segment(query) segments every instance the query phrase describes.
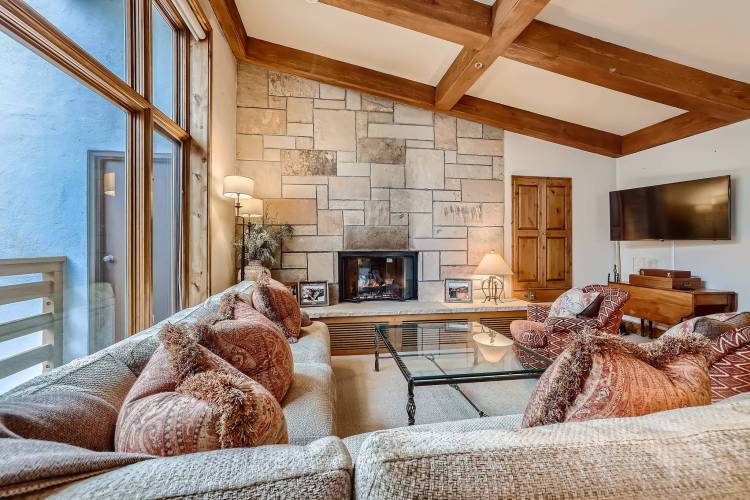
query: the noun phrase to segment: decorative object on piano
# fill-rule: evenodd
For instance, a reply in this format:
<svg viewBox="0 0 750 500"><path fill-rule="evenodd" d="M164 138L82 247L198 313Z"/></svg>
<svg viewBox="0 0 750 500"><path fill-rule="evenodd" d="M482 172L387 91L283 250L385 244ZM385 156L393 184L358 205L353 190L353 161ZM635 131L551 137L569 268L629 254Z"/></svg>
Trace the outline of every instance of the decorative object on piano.
<svg viewBox="0 0 750 500"><path fill-rule="evenodd" d="M483 302L494 301L496 304L505 300L504 285L504 281L503 276L513 275L512 271L505 261L502 256L492 251L484 255L474 272L477 275L488 277L482 281L481 288L485 298Z"/></svg>
<svg viewBox="0 0 750 500"><path fill-rule="evenodd" d="M297 281L293 281L289 282L283 282L283 283L290 291L294 297L297 301L298 304L299 302L299 282Z"/></svg>
<svg viewBox="0 0 750 500"><path fill-rule="evenodd" d="M445 281L445 302L452 303L472 303L472 281L469 279L449 279Z"/></svg>
<svg viewBox="0 0 750 500"><path fill-rule="evenodd" d="M328 282L324 281L299 282L299 304L304 307L319 306L327 306L329 303L328 286Z"/></svg>

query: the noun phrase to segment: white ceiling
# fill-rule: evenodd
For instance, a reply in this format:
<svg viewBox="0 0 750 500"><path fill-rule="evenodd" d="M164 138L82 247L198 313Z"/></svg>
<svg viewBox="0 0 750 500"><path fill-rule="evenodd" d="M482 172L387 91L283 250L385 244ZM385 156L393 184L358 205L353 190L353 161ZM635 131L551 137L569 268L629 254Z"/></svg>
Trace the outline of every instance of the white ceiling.
<svg viewBox="0 0 750 500"><path fill-rule="evenodd" d="M634 49L729 77L750 82L750 58L746 54L750 43L750 29L746 27L750 14L750 0L724 0L720 2L700 0L553 0L537 18L550 23ZM323 4L310 4L303 0L235 0L249 36L251 36L435 86L460 50L458 45ZM468 94L538 113L620 134L624 134L679 114L680 110L610 90L501 58L493 64ZM479 0L491 5L494 0Z"/></svg>

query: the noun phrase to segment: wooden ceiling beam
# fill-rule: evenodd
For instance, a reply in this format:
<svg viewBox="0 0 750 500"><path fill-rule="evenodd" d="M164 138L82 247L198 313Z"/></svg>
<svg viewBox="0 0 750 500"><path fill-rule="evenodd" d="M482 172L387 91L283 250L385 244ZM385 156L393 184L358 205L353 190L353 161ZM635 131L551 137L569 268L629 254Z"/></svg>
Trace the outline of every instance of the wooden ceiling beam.
<svg viewBox="0 0 750 500"><path fill-rule="evenodd" d="M260 66L297 75L325 83L372 94L433 111L438 111L435 106L435 87L314 54L249 37L246 49L247 57L243 60ZM465 95L452 110L445 111L446 114L483 123L521 134L611 157L620 157L621 136L610 133Z"/></svg>
<svg viewBox="0 0 750 500"><path fill-rule="evenodd" d="M442 39L467 47L478 49L485 45L491 34L491 7L472 0L321 0L319 2L336 7Z"/></svg>
<svg viewBox="0 0 750 500"><path fill-rule="evenodd" d="M726 120L695 112L688 112L622 136L622 154L627 155L672 142L715 129L734 123L741 120Z"/></svg>
<svg viewBox="0 0 750 500"><path fill-rule="evenodd" d="M241 17L234 0L210 0L211 5L227 41L233 53L237 59L241 60L246 57L245 49L248 36Z"/></svg>
<svg viewBox="0 0 750 500"><path fill-rule="evenodd" d="M481 49L476 49L464 47L452 64L437 86L436 101L436 109L445 110L450 109L459 101L481 76L510 45L533 20L536 15L548 4L550 0L497 0L492 9L492 30L491 37Z"/></svg>

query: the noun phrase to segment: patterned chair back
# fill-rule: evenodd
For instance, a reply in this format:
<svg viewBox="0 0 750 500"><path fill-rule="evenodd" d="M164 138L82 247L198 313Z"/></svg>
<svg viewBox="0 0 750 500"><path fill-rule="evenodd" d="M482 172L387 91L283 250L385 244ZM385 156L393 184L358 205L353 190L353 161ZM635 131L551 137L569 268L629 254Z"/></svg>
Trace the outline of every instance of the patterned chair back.
<svg viewBox="0 0 750 500"><path fill-rule="evenodd" d="M588 285L583 288L583 292L599 292L604 296L598 313L597 320L606 330L612 333L617 333L624 314L624 305L630 296L628 292L620 289L609 287L605 285L592 284Z"/></svg>

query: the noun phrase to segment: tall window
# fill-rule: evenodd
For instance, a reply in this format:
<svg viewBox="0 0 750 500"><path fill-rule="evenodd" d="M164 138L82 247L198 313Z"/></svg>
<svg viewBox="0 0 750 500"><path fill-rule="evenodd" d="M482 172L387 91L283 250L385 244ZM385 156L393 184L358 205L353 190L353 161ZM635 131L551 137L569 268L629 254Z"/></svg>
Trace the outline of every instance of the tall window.
<svg viewBox="0 0 750 500"><path fill-rule="evenodd" d="M177 89L176 68L177 32L167 19L160 7L154 2L152 6L152 88L154 105L169 117L175 120L176 116L175 110Z"/></svg>

